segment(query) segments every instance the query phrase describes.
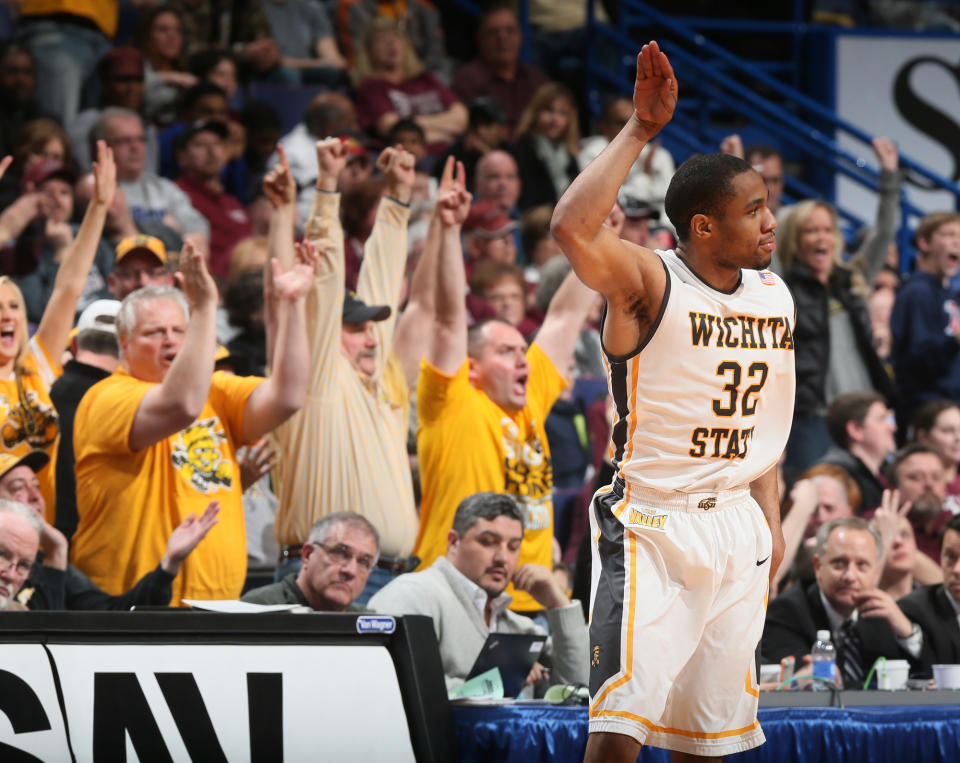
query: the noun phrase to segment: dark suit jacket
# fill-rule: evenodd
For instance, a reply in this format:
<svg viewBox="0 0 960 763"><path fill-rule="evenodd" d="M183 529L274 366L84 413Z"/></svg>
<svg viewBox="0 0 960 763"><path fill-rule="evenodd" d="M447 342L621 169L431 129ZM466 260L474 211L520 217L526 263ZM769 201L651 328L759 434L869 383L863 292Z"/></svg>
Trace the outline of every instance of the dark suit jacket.
<svg viewBox="0 0 960 763"><path fill-rule="evenodd" d="M929 650L932 663L941 664L953 664L960 663L960 626L958 626L957 613L948 599L949 594L945 590L942 584L921 587L899 600L898 604L910 620L918 624L922 629L925 648Z"/></svg>
<svg viewBox="0 0 960 763"><path fill-rule="evenodd" d="M764 662L778 662L785 656L794 655L799 663L801 656L808 654L816 638L816 630L830 629L828 616L820 598L818 585L814 583L805 587L796 584L785 593L775 598L769 605L761 645L761 655ZM862 646L861 652L864 674L868 673L876 659L881 656L891 659L907 659L911 666L911 674L929 675L931 670L929 652L925 647L919 658L914 658L899 645L895 634L886 620L877 618L859 618L856 626Z"/></svg>

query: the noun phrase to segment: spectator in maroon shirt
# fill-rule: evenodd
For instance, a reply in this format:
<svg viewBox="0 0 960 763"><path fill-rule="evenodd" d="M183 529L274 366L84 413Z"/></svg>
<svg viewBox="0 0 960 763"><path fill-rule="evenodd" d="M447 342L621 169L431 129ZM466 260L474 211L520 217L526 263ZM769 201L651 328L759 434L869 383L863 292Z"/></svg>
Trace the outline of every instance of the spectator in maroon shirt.
<svg viewBox="0 0 960 763"><path fill-rule="evenodd" d="M223 123L211 120L192 124L177 139L177 160L183 171L176 183L188 196L195 209L208 220L210 227L210 247L209 266L212 274L221 279L226 277L230 253L238 242L251 235L252 229L247 212L237 198L225 192L220 177L227 160L224 140L227 136L227 129Z"/></svg>
<svg viewBox="0 0 960 763"><path fill-rule="evenodd" d="M358 116L361 126L384 140L397 120L411 118L425 130L429 153L436 155L442 153L454 139L465 131L468 121L468 110L447 87L433 74L424 70L414 52L407 35L392 20L379 18L371 22L358 55L356 67Z"/></svg>
<svg viewBox="0 0 960 763"><path fill-rule="evenodd" d="M478 56L458 70L452 82L452 88L464 103L471 103L479 96L489 96L494 98L504 107L507 120L508 136L512 134L524 109L540 86L547 82L547 78L540 70L521 61L519 57L522 39L520 26L515 13L508 4L497 4L481 16L477 37Z"/></svg>

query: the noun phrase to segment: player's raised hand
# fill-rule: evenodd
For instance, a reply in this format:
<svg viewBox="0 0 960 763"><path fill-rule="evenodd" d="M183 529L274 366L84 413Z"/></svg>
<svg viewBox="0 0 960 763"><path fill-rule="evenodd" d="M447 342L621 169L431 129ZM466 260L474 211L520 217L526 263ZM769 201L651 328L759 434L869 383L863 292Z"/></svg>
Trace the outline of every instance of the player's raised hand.
<svg viewBox="0 0 960 763"><path fill-rule="evenodd" d="M633 99L636 117L648 130L650 137L660 130L672 117L678 98L678 89L676 80L671 64L656 42L652 41L642 47L637 59L637 72Z"/></svg>

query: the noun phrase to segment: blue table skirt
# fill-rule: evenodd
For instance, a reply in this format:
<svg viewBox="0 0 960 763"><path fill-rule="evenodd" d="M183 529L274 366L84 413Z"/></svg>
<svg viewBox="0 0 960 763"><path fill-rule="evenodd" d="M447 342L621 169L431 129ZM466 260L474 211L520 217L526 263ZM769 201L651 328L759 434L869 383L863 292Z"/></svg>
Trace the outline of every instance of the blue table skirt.
<svg viewBox="0 0 960 763"><path fill-rule="evenodd" d="M760 708L759 718L767 740L761 747L725 758L732 762L812 763L816 761L843 762L936 763L957 763L960 759L960 706L937 705L845 708ZM586 707L530 705L508 706L454 706L453 713L462 761L468 762L553 763L582 761L587 735ZM638 760L644 763L668 763L669 752L653 748L644 748Z"/></svg>

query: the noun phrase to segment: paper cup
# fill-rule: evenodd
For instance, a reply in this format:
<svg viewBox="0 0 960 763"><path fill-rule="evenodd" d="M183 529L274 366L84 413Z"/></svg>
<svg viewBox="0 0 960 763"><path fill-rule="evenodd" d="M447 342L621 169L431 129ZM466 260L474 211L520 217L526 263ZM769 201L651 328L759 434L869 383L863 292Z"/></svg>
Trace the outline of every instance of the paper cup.
<svg viewBox="0 0 960 763"><path fill-rule="evenodd" d="M937 689L960 689L960 664L935 664L933 667L933 673Z"/></svg>
<svg viewBox="0 0 960 763"><path fill-rule="evenodd" d="M905 660L887 660L878 667L877 676L877 683L878 689L885 690L900 690L905 688L909 673L909 662Z"/></svg>
<svg viewBox="0 0 960 763"><path fill-rule="evenodd" d="M775 663L771 664L760 664L759 683L766 683L779 682L781 667L779 663Z"/></svg>

